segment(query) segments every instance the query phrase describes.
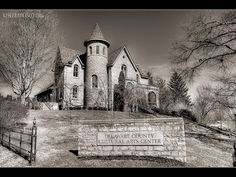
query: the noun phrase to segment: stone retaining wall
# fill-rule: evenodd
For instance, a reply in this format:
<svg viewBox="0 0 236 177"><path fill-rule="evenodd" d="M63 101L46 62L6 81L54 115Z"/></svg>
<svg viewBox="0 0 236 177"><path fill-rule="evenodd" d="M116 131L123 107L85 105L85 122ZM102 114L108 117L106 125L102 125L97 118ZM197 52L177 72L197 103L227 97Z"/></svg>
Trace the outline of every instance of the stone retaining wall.
<svg viewBox="0 0 236 177"><path fill-rule="evenodd" d="M158 118L156 119L143 119L135 120L131 119L121 120L108 120L104 121L90 120L84 121L79 123L78 146L78 156L95 156L124 155L147 156L157 156L164 157L181 161L186 163L186 147L185 142L184 123L182 118Z"/></svg>

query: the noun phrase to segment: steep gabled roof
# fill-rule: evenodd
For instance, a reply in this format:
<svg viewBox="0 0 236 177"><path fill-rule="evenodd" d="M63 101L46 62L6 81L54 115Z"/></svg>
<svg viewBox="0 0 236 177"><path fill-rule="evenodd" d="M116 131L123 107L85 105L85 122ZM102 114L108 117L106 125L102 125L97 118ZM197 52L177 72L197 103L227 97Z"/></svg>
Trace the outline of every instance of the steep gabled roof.
<svg viewBox="0 0 236 177"><path fill-rule="evenodd" d="M148 79L148 77L146 73L142 70L140 66L136 63L135 62L131 57L128 50L127 49L125 45L121 47L120 47L109 54L108 63L108 67L109 67L113 66L117 58L123 49L124 50L126 51L131 62L134 67L135 70L138 70L142 78Z"/></svg>
<svg viewBox="0 0 236 177"><path fill-rule="evenodd" d="M107 56L109 56L108 59L108 66L112 66L118 56L121 52L123 50L124 46L121 47L112 52Z"/></svg>
<svg viewBox="0 0 236 177"><path fill-rule="evenodd" d="M145 72L144 71L140 66L141 65L136 64L137 67L139 71L142 78L148 79L149 78L147 73Z"/></svg>

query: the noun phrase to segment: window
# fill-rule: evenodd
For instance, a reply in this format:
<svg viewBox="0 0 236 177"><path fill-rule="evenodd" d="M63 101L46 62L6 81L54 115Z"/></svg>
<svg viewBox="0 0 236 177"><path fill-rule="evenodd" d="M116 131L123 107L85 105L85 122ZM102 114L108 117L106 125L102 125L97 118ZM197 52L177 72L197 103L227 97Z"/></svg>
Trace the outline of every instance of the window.
<svg viewBox="0 0 236 177"><path fill-rule="evenodd" d="M138 74L136 74L136 79L137 83L140 83L140 79Z"/></svg>
<svg viewBox="0 0 236 177"><path fill-rule="evenodd" d="M105 47L103 47L103 55L105 55Z"/></svg>
<svg viewBox="0 0 236 177"><path fill-rule="evenodd" d="M73 75L74 77L78 77L78 65L76 63L74 66Z"/></svg>
<svg viewBox="0 0 236 177"><path fill-rule="evenodd" d="M124 74L125 78L127 77L127 69L126 65L123 64L121 68L121 69Z"/></svg>
<svg viewBox="0 0 236 177"><path fill-rule="evenodd" d="M99 54L99 46L96 46L96 54Z"/></svg>
<svg viewBox="0 0 236 177"><path fill-rule="evenodd" d="M89 53L92 54L92 46L89 46Z"/></svg>
<svg viewBox="0 0 236 177"><path fill-rule="evenodd" d="M97 75L92 75L92 88L98 88L98 80Z"/></svg>
<svg viewBox="0 0 236 177"><path fill-rule="evenodd" d="M148 95L148 104L151 106L155 106L156 104L156 94L153 92L149 92Z"/></svg>
<svg viewBox="0 0 236 177"><path fill-rule="evenodd" d="M75 86L73 86L72 90L72 94L73 98L77 98L78 96L78 88L75 84Z"/></svg>

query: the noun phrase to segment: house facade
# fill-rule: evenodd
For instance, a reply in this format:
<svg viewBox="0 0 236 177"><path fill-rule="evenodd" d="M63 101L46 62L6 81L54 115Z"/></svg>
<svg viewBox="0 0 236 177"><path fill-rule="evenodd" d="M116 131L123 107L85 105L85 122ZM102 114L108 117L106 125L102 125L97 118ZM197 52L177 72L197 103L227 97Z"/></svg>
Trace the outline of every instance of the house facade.
<svg viewBox="0 0 236 177"><path fill-rule="evenodd" d="M132 94L128 98L126 92L126 99L123 100L125 109L129 105L129 101L136 97L138 98L142 96L148 105L159 107L158 98L158 88L152 85L150 85L149 78L135 62L135 61L131 56L126 46L121 47L112 52L109 52L110 43L105 39L97 23L89 39L84 42L84 45L86 50L84 53L63 47L58 47L55 61L54 71L54 81L48 88L36 95L39 101L49 101L58 102L62 109L70 107L101 107L110 109L114 109L117 102L116 91L115 87L119 87L120 75L123 74L124 80L124 87L130 88ZM133 111L138 110L138 103L133 101L131 105Z"/></svg>

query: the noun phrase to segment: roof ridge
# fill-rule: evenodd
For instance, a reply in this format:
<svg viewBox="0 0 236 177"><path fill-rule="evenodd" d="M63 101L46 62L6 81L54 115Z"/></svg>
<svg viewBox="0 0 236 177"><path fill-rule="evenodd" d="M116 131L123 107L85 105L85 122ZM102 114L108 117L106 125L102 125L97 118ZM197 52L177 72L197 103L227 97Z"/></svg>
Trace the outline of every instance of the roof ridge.
<svg viewBox="0 0 236 177"><path fill-rule="evenodd" d="M116 53L115 52L120 50L124 48L124 44L123 46L121 46L109 53L110 54Z"/></svg>

